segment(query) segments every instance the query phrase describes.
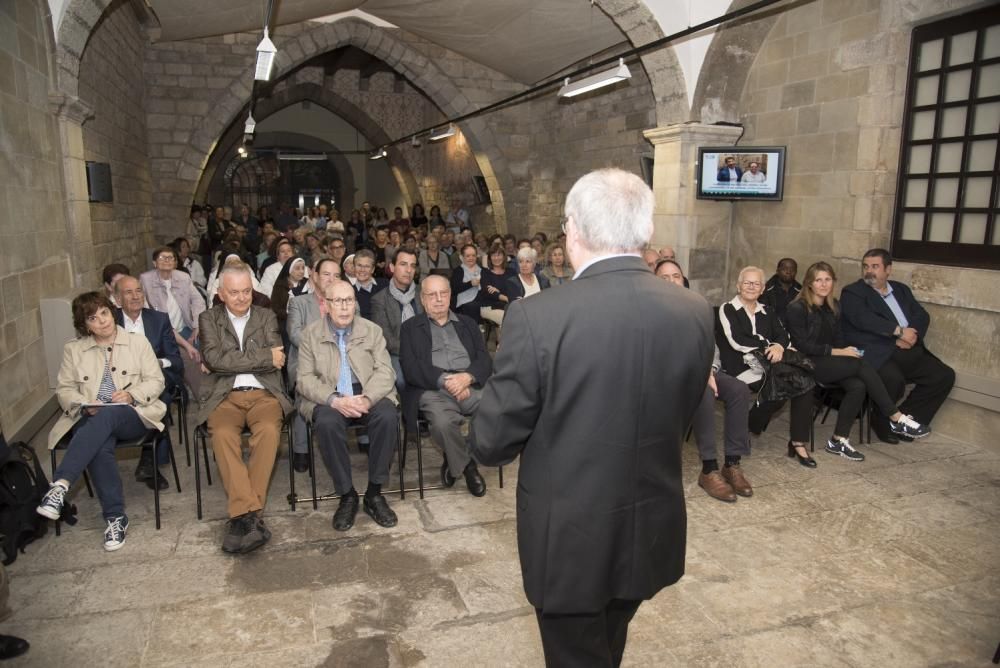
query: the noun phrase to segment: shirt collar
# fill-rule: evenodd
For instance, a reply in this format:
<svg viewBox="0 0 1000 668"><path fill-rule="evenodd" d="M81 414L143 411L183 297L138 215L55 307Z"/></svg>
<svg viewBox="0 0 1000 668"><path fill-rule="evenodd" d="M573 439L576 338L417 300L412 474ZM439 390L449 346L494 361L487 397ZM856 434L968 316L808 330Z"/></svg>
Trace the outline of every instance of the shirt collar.
<svg viewBox="0 0 1000 668"><path fill-rule="evenodd" d="M453 311L449 310L447 320L444 325L438 325L438 323L428 315L428 321L432 324L439 327L444 327L451 323L458 322L458 319L456 315Z"/></svg>
<svg viewBox="0 0 1000 668"><path fill-rule="evenodd" d="M228 308L228 306L224 306L227 315L231 321L245 321L249 319L252 309L252 305L251 307L244 316L238 316L231 312Z"/></svg>
<svg viewBox="0 0 1000 668"><path fill-rule="evenodd" d="M142 314L141 309L139 313L135 320L132 319L122 310L123 322L126 326L130 325L135 326L142 322Z"/></svg>
<svg viewBox="0 0 1000 668"><path fill-rule="evenodd" d="M641 257L640 253L614 253L610 254L600 255L592 258L580 267L573 276L574 280L580 276L583 272L591 266L601 261L614 258L623 257Z"/></svg>
<svg viewBox="0 0 1000 668"><path fill-rule="evenodd" d="M743 303L737 294L729 303L738 310L745 308ZM754 314L759 313L766 313L766 309L762 303L758 301L754 310Z"/></svg>

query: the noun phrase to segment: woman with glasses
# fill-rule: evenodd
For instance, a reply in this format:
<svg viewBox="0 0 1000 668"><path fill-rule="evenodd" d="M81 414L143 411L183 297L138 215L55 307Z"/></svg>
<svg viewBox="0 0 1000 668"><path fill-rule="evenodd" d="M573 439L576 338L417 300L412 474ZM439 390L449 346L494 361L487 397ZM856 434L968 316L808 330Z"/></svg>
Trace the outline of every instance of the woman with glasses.
<svg viewBox="0 0 1000 668"><path fill-rule="evenodd" d="M737 280L737 296L719 307L716 335L723 371L747 384L752 391L758 392L764 384L765 370L753 353L759 350L772 365L781 361L790 343L788 335L777 316L767 311L759 301L764 285L764 271L757 267L749 266L742 269ZM807 447L813 415L813 399L811 390L792 398L790 402L790 439L788 443L788 456L797 458L801 465L811 468L816 468L816 462L809 454ZM758 401L751 409L749 415L749 428L752 433L759 434L764 431L772 415L783 406L784 401Z"/></svg>
<svg viewBox="0 0 1000 668"><path fill-rule="evenodd" d="M199 316L206 308L205 299L198 293L190 276L178 268L178 257L176 252L171 246L161 246L153 251L152 256L155 268L140 275L140 281L148 302L152 309L168 314L179 345L190 353L191 349L197 346Z"/></svg>

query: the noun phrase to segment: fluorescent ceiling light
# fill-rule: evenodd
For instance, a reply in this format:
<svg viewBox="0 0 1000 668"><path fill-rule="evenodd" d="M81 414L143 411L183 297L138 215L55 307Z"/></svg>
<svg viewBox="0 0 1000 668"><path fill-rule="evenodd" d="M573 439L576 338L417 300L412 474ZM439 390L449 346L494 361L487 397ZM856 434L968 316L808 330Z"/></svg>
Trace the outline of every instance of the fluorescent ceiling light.
<svg viewBox="0 0 1000 668"><path fill-rule="evenodd" d="M628 67L624 63L624 59L620 58L619 64L616 68L584 78L574 83L570 83L570 79L566 77L564 86L558 92L558 97L571 97L585 93L632 77Z"/></svg>
<svg viewBox="0 0 1000 668"><path fill-rule="evenodd" d="M373 152L369 157L370 160L376 160L384 158L387 156L387 150L383 147Z"/></svg>
<svg viewBox="0 0 1000 668"><path fill-rule="evenodd" d="M278 160L287 161L322 161L327 159L326 153L311 154L305 153L279 153L277 155Z"/></svg>
<svg viewBox="0 0 1000 668"><path fill-rule="evenodd" d="M252 111L248 115L245 125L245 135L253 135L256 123L256 122L252 115Z"/></svg>
<svg viewBox="0 0 1000 668"><path fill-rule="evenodd" d="M429 141L437 141L455 135L456 131L453 124L449 123L448 125L437 130L432 131L429 136Z"/></svg>
<svg viewBox="0 0 1000 668"><path fill-rule="evenodd" d="M256 49L257 57L255 72L255 80L266 81L270 79L271 74L276 54L276 47L269 37L268 29L265 25L264 32L264 36Z"/></svg>

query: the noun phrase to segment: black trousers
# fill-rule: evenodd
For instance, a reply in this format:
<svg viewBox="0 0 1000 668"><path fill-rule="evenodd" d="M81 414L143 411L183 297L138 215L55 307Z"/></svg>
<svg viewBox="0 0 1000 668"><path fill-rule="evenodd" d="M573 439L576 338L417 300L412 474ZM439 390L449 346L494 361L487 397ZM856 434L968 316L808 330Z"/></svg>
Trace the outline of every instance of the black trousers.
<svg viewBox="0 0 1000 668"><path fill-rule="evenodd" d="M810 431L815 403L812 391L810 391L790 399L790 440L800 443L807 443L810 439ZM749 430L755 434L760 434L765 430L772 416L786 403L782 401L763 401L752 405L749 412L748 419ZM750 389L755 392L760 389L759 381L750 385Z"/></svg>
<svg viewBox="0 0 1000 668"><path fill-rule="evenodd" d="M313 422L322 459L333 480L337 495L347 494L353 487L350 457L347 446L347 426L360 423L367 427L370 440L368 455L368 481L381 485L388 481L393 455L397 446L398 424L396 408L389 399L383 398L374 405L366 415L353 419L344 417L341 413L328 406L317 406L314 411Z"/></svg>
<svg viewBox="0 0 1000 668"><path fill-rule="evenodd" d="M929 424L947 397L955 382L955 371L946 365L919 343L909 350L896 349L890 359L879 368L878 373L882 380L890 397L897 401L903 396L906 384L910 383L916 385L905 400L898 409L905 414L912 415L914 419L924 425ZM876 430L888 428L884 419L874 423Z"/></svg>
<svg viewBox="0 0 1000 668"><path fill-rule="evenodd" d="M535 609L541 635L545 660L547 668L617 668L621 663L627 638L628 626L642 601L636 600L612 599L602 610L592 613L564 614L549 614L540 609Z"/></svg>
<svg viewBox="0 0 1000 668"><path fill-rule="evenodd" d="M882 380L874 369L862 359L850 357L832 356L810 357L815 365L814 377L819 382L829 385L838 385L845 392L838 411L834 434L844 438L849 438L852 425L862 409L866 395L870 396L880 411L883 420L896 412L896 403L889 394Z"/></svg>

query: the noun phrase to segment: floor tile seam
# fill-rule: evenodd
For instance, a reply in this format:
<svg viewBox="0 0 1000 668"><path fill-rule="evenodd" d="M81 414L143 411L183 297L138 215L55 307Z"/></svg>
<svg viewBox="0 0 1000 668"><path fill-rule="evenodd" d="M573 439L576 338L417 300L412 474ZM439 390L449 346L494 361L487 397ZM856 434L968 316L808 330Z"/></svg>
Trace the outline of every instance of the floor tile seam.
<svg viewBox="0 0 1000 668"><path fill-rule="evenodd" d="M468 627L487 622L501 622L528 616L534 614L535 610L531 605L525 605L499 612L490 612L476 613L453 619L440 621L429 628L433 630Z"/></svg>
<svg viewBox="0 0 1000 668"><path fill-rule="evenodd" d="M146 661L150 645L152 644L153 634L153 630L155 627L155 622L159 614L159 606L152 611L146 631L146 636L140 657L140 668L146 666Z"/></svg>

